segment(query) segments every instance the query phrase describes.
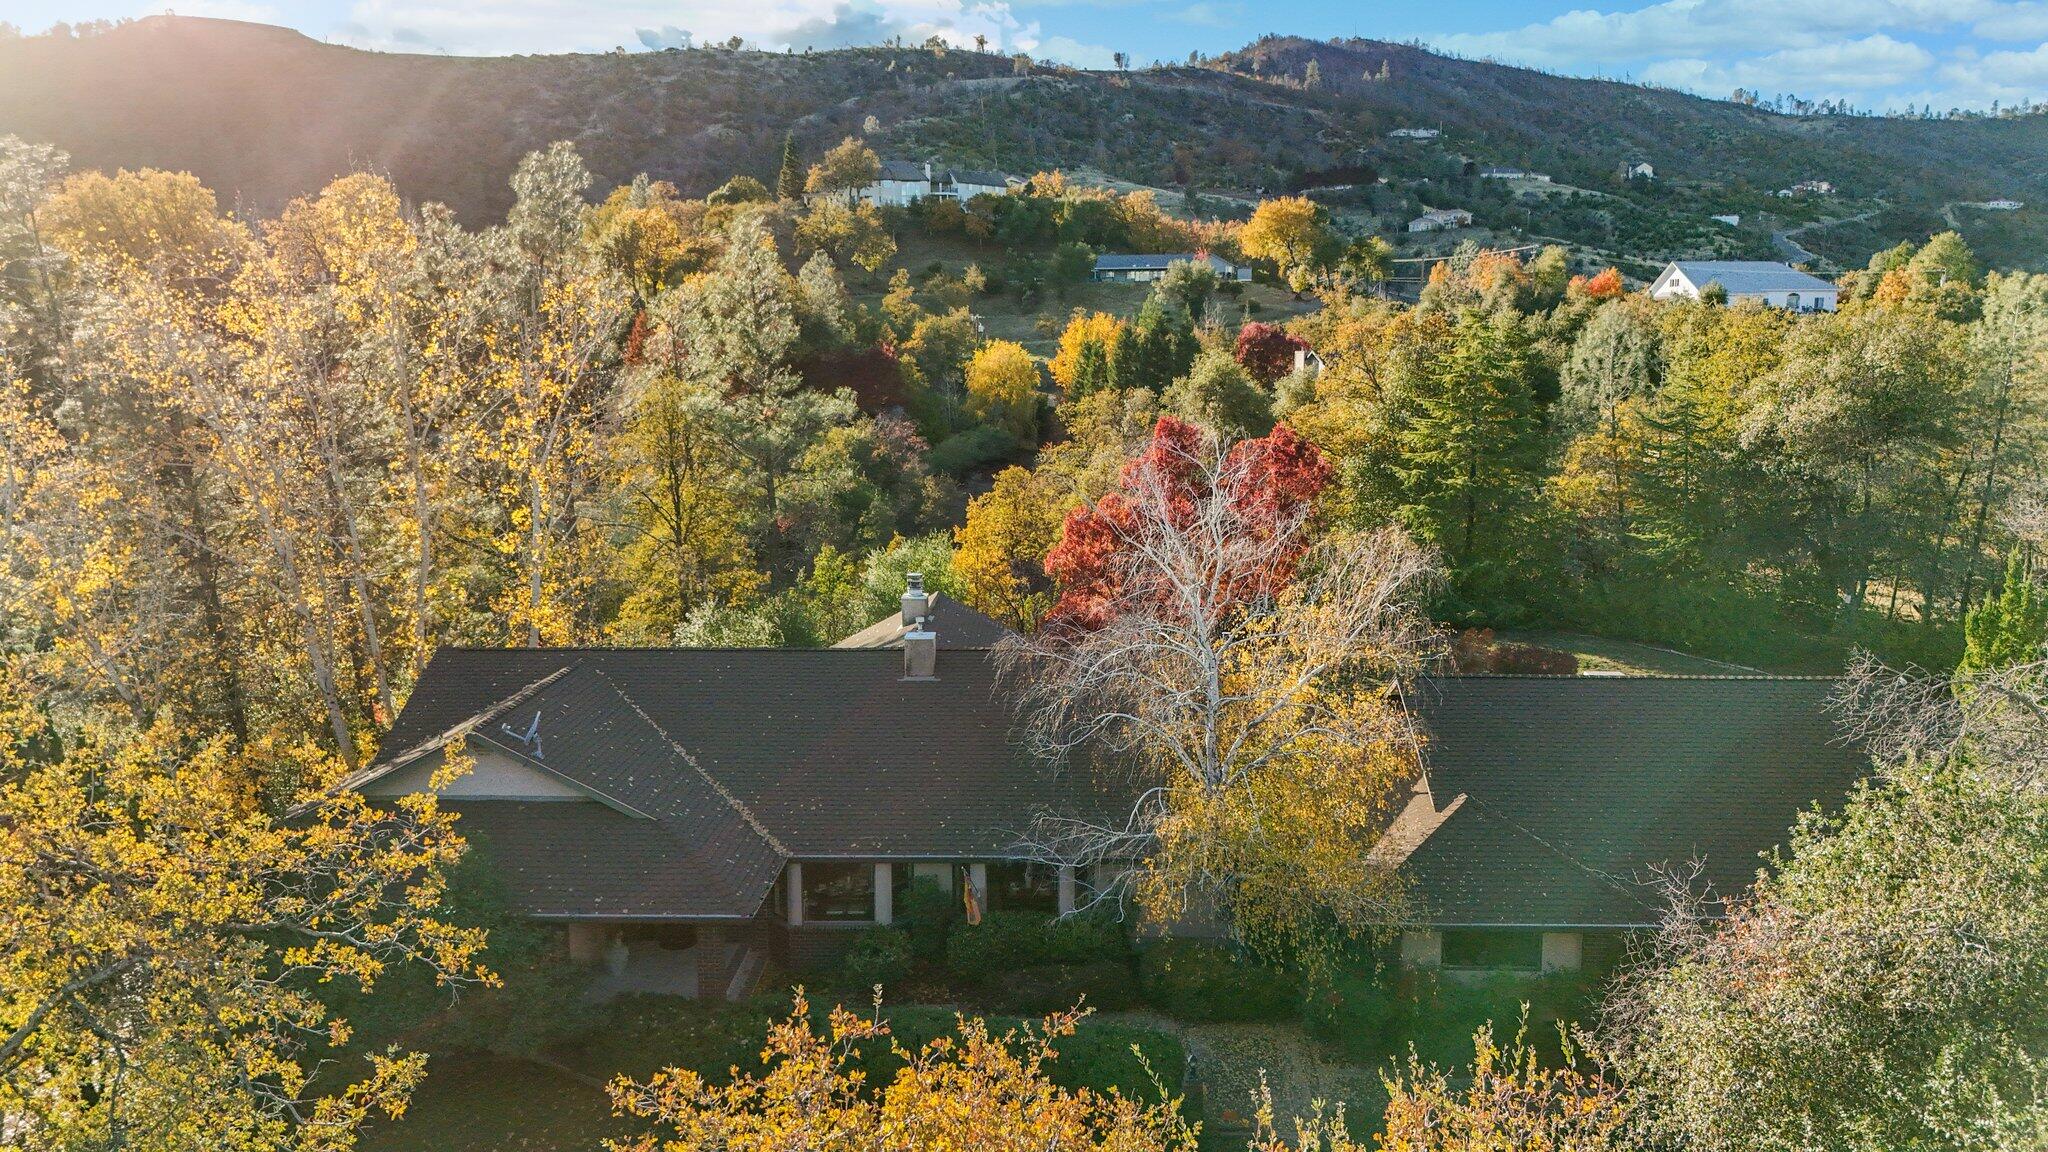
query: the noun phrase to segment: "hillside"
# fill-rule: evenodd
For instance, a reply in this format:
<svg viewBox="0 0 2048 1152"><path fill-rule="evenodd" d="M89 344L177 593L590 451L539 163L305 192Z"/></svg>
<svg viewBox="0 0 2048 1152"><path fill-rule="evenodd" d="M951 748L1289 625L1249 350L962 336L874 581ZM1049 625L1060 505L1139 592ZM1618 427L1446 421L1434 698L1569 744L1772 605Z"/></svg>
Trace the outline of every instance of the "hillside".
<svg viewBox="0 0 2048 1152"><path fill-rule="evenodd" d="M1947 122L1786 116L1671 92L1444 57L1407 45L1270 38L1205 65L1116 74L1018 66L1002 55L877 47L798 55L702 49L656 53L469 58L375 53L327 45L288 30L228 21L156 16L89 38L34 37L0 43L0 130L64 146L78 166L186 168L249 210L265 212L357 166L383 170L413 199L445 201L472 223L498 216L510 202L505 180L519 154L558 139L574 140L602 181L619 182L643 171L700 195L735 172L772 173L786 129L811 153L869 124L878 150L1028 171L1081 165L1145 185L1247 194L1387 175L1332 202L1367 227L1390 228L1419 206L1470 205L1501 235L1563 239L1592 253L1640 261L1687 253L1768 251L1772 229L1891 209L1829 245L1824 229L1805 233L1829 258L1858 263L1858 251L1901 239L1955 203L2008 195L2030 201L2028 211L1988 224L1976 213L1961 222L1987 228L1992 262L2048 267L2048 235L2036 206L2048 201L2048 117ZM1473 178L1477 165L1536 167L1586 195L1520 194ZM1773 201L1770 190L1806 178L1830 179L1844 190L1839 204ZM1621 159L1639 156L1658 165L1657 187L1624 190L1613 175ZM1444 138L1421 145L1389 142L1391 128L1441 126ZM1743 212L1746 231L1717 238L1708 213ZM1320 75L1313 89L1300 83L1312 59Z"/></svg>

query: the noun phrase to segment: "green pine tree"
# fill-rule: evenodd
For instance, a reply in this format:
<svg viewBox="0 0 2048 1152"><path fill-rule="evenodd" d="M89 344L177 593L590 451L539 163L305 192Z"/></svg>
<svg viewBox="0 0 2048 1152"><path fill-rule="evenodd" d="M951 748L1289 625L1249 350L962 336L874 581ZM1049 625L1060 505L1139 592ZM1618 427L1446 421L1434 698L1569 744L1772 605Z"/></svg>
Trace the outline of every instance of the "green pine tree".
<svg viewBox="0 0 2048 1152"><path fill-rule="evenodd" d="M792 131L785 134L784 149L776 185L776 191L779 198L785 200L793 200L800 197L804 189L805 173L800 163Z"/></svg>
<svg viewBox="0 0 2048 1152"><path fill-rule="evenodd" d="M2009 554L2002 587L1967 614L1965 622L1965 652L1958 671L1969 672L1984 671L2026 663L2041 658L2044 638L2048 638L2048 603L2039 596L2018 548Z"/></svg>
<svg viewBox="0 0 2048 1152"><path fill-rule="evenodd" d="M1446 551L1454 567L1464 566L1507 537L1499 525L1519 511L1536 487L1541 444L1535 399L1528 378L1526 339L1509 319L1466 312L1451 352L1419 381L1406 427L1397 434L1398 456L1395 468L1405 490L1401 518L1412 531Z"/></svg>

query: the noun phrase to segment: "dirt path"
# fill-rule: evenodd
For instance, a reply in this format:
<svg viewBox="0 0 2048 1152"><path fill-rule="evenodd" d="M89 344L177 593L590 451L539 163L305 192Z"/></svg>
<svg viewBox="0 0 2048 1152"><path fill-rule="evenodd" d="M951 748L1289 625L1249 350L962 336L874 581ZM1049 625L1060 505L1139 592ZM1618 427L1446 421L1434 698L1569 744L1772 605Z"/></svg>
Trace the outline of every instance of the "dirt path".
<svg viewBox="0 0 2048 1152"><path fill-rule="evenodd" d="M1841 224L1868 221L1887 206L1881 203L1878 206L1848 217L1816 220L1793 228L1774 232L1771 241L1790 262L1828 263L1824 258L1800 245L1794 238L1810 230L1830 227Z"/></svg>

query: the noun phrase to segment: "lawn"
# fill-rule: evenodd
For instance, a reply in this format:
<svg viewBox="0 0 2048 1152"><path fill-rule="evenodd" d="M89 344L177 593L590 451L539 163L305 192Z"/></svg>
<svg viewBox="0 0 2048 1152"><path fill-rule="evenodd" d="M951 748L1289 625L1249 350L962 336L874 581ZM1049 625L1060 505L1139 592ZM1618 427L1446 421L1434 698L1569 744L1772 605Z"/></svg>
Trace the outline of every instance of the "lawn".
<svg viewBox="0 0 2048 1152"><path fill-rule="evenodd" d="M633 1130L626 1121L613 1117L608 1100L601 1088L553 1068L522 1059L470 1053L447 1053L430 1057L427 1077L404 1117L396 1120L380 1119L366 1129L360 1147L366 1152L592 1152L608 1137L629 1135Z"/></svg>

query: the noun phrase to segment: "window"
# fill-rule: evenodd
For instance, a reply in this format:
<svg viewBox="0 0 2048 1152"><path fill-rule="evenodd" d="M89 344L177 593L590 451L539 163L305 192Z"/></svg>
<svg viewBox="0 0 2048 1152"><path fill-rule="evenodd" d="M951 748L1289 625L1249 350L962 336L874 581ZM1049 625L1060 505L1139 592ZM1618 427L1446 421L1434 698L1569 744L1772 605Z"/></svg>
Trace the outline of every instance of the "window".
<svg viewBox="0 0 2048 1152"><path fill-rule="evenodd" d="M803 913L805 921L832 922L871 922L874 914L874 865L867 863L841 863L805 862L802 869Z"/></svg>
<svg viewBox="0 0 2048 1152"><path fill-rule="evenodd" d="M1786 306L1788 310L1797 311L1801 310L1801 302L1800 295L1795 292L1788 294Z"/></svg>
<svg viewBox="0 0 2048 1152"><path fill-rule="evenodd" d="M1508 930L1444 930L1442 934L1442 963L1445 967L1533 971L1540 970L1542 962L1542 937L1540 933Z"/></svg>
<svg viewBox="0 0 2048 1152"><path fill-rule="evenodd" d="M1056 913L1058 909L1058 869L1049 865L1026 862L1003 862L986 865L990 907L994 910Z"/></svg>

